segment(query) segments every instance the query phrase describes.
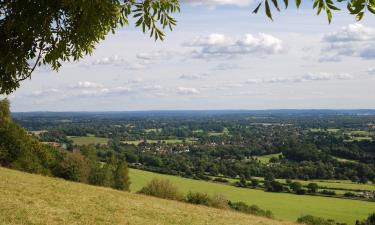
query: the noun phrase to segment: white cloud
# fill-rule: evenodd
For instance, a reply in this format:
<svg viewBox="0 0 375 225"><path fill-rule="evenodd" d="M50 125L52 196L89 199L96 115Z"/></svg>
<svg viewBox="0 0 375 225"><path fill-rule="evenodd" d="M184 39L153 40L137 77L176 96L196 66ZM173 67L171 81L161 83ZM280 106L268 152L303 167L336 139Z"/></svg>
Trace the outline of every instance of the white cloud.
<svg viewBox="0 0 375 225"><path fill-rule="evenodd" d="M190 80L199 80L204 78L210 75L206 74L181 74L183 75L179 76L179 79Z"/></svg>
<svg viewBox="0 0 375 225"><path fill-rule="evenodd" d="M268 55L281 53L285 49L281 40L271 35L263 33L256 34L258 35L247 34L240 38L229 37L223 34L211 34L207 36L203 36L195 38L190 42L185 44L185 46L195 47L199 48L192 55L198 58L231 57L241 55L248 55L252 54L261 55Z"/></svg>
<svg viewBox="0 0 375 225"><path fill-rule="evenodd" d="M229 37L228 37L223 34L215 33L204 36L200 36L196 37L191 41L184 44L187 46L204 46L202 47L209 45L226 45L233 44L233 40Z"/></svg>
<svg viewBox="0 0 375 225"><path fill-rule="evenodd" d="M321 51L321 55L319 61L323 62L332 61L340 61L343 59L339 56L346 56L359 57L365 59L375 59L375 48L373 47L375 43L375 28L365 26L357 23L358 24L353 24L343 27L338 31L333 32L323 36L323 42L327 44Z"/></svg>
<svg viewBox="0 0 375 225"><path fill-rule="evenodd" d="M195 5L206 5L210 6L225 5L233 5L242 7L247 6L254 2L253 0L183 0L183 2Z"/></svg>
<svg viewBox="0 0 375 225"><path fill-rule="evenodd" d="M270 84L289 83L296 83L314 81L320 81L341 80L346 80L353 79L353 76L349 74L345 73L334 74L330 73L323 72L319 73L308 73L301 76L293 77L283 77L261 78L249 79L244 83L249 84Z"/></svg>
<svg viewBox="0 0 375 225"><path fill-rule="evenodd" d="M160 85L156 84L152 84L150 85L146 85L142 87L143 90L152 91L162 90L164 88Z"/></svg>
<svg viewBox="0 0 375 225"><path fill-rule="evenodd" d="M101 84L88 81L80 81L75 85L74 84L73 88L84 88L88 89L93 88L101 88L104 86Z"/></svg>
<svg viewBox="0 0 375 225"><path fill-rule="evenodd" d="M152 61L159 60L169 59L174 56L173 55L177 54L177 53L165 51L155 51L151 52L145 53L140 53L136 54L136 58L140 60Z"/></svg>
<svg viewBox="0 0 375 225"><path fill-rule="evenodd" d="M346 80L351 79L354 77L351 75L346 73L334 74L328 73L322 72L324 73L308 73L302 76L302 80L307 81L314 81L331 80Z"/></svg>
<svg viewBox="0 0 375 225"><path fill-rule="evenodd" d="M375 75L375 68L368 68L366 72L367 72L368 75Z"/></svg>
<svg viewBox="0 0 375 225"><path fill-rule="evenodd" d="M351 24L347 26L342 27L341 30L327 34L323 37L324 40L328 42L347 42L360 41L364 41L375 40L375 31L373 28L367 27L361 24L357 23L355 24Z"/></svg>
<svg viewBox="0 0 375 225"><path fill-rule="evenodd" d="M189 87L178 87L177 90L177 94L184 95L191 95L198 94L201 92L198 89Z"/></svg>
<svg viewBox="0 0 375 225"><path fill-rule="evenodd" d="M53 89L55 88L51 89L41 90L31 92L29 95L35 97L48 97L48 96L56 94L61 93L61 91L57 89Z"/></svg>
<svg viewBox="0 0 375 225"><path fill-rule="evenodd" d="M139 70L147 68L147 63L137 62L133 62L129 61L122 57L116 55L112 57L106 57L94 60L92 63L92 65L97 66L115 66L124 67L125 69L134 70Z"/></svg>

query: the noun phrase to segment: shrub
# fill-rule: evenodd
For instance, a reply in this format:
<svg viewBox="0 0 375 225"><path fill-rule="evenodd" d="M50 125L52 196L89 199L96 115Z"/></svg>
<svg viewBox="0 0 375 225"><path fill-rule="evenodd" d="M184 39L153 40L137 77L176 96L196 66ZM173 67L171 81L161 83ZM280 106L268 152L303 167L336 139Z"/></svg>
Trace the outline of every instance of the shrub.
<svg viewBox="0 0 375 225"><path fill-rule="evenodd" d="M229 208L228 201L225 196L216 194L209 197L209 204L208 206L217 208L226 209L224 208Z"/></svg>
<svg viewBox="0 0 375 225"><path fill-rule="evenodd" d="M281 192L285 189L284 188L283 184L277 181L273 180L274 181L265 181L265 190L271 192Z"/></svg>
<svg viewBox="0 0 375 225"><path fill-rule="evenodd" d="M351 192L347 192L343 195L346 197L355 197L357 196L353 193Z"/></svg>
<svg viewBox="0 0 375 225"><path fill-rule="evenodd" d="M333 195L331 196L336 195L336 192L335 191L327 190L323 190L319 193L326 195Z"/></svg>
<svg viewBox="0 0 375 225"><path fill-rule="evenodd" d="M356 225L375 225L375 213L371 213L373 214L370 214L366 220L360 221L357 220L356 223Z"/></svg>
<svg viewBox="0 0 375 225"><path fill-rule="evenodd" d="M169 181L170 180L164 179L153 179L144 187L139 191L137 192L142 194L149 195L161 198L176 200L181 200L183 199L183 195L179 192L178 188Z"/></svg>
<svg viewBox="0 0 375 225"><path fill-rule="evenodd" d="M186 201L193 204L209 205L209 197L207 193L195 192L189 192L186 197Z"/></svg>
<svg viewBox="0 0 375 225"><path fill-rule="evenodd" d="M317 191L319 187L318 184L314 183L309 183L307 186L309 194L310 193L316 193L316 191Z"/></svg>
<svg viewBox="0 0 375 225"><path fill-rule="evenodd" d="M334 225L338 224L337 222L336 224L334 220L327 220L322 218L309 215L305 215L297 219L298 224L299 223L302 223L308 225Z"/></svg>
<svg viewBox="0 0 375 225"><path fill-rule="evenodd" d="M222 183L226 183L230 182L226 179L219 177L215 178L214 177L213 181Z"/></svg>
<svg viewBox="0 0 375 225"><path fill-rule="evenodd" d="M273 215L271 211L269 210L263 210L258 207L259 206L253 205L250 206L243 202L233 202L235 203L229 202L230 209L231 208L237 211L239 211L248 214L250 214L259 216L263 216L269 218L273 218Z"/></svg>
<svg viewBox="0 0 375 225"><path fill-rule="evenodd" d="M204 205L217 208L228 208L228 201L224 196L220 195L214 195L210 196L206 193L196 192L189 192L186 197L186 201L189 203L196 204Z"/></svg>

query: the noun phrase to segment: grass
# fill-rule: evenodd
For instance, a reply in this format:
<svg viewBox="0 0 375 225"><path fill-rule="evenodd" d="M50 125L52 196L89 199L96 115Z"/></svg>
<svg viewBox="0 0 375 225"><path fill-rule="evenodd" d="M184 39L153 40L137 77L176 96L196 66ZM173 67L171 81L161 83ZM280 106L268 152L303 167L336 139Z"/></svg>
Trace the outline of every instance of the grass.
<svg viewBox="0 0 375 225"><path fill-rule="evenodd" d="M255 157L259 160L260 160L260 162L265 164L269 163L269 160L274 157L279 158L280 155L282 155L282 153L275 153L277 154L272 154L259 156Z"/></svg>
<svg viewBox="0 0 375 225"><path fill-rule="evenodd" d="M152 128L150 129L145 129L145 132L148 133L154 132L157 133L162 131L162 129L160 128Z"/></svg>
<svg viewBox="0 0 375 225"><path fill-rule="evenodd" d="M352 181L348 180L307 180L309 181L301 180L292 180L302 183L302 185L306 185L310 183L317 183L319 187L323 187L333 189L340 189L349 191L350 190L360 190L375 191L375 184L369 184L371 183L365 184L353 183ZM286 179L275 179L278 181L282 183L286 183ZM233 182L238 181L238 179L227 179ZM259 180L263 180L263 178L261 177L253 177Z"/></svg>
<svg viewBox="0 0 375 225"><path fill-rule="evenodd" d="M294 221L302 215L309 214L326 218L334 219L341 222L345 222L349 224L354 224L356 219L364 219L371 213L375 211L375 204L372 202L344 199L324 197L278 193L272 193L251 189L239 188L227 185L195 180L174 176L158 174L140 170L131 169L130 173L132 181L132 185L131 189L134 191L140 190L149 181L153 178L167 178L184 192L193 191L206 192L209 194L222 194L232 201L243 201L249 204L255 204L264 209L268 209L272 211L276 218Z"/></svg>
<svg viewBox="0 0 375 225"><path fill-rule="evenodd" d="M69 136L68 138L72 140L73 140L74 144L80 145L97 144L108 144L106 143L110 140L108 138L104 138L92 136Z"/></svg>
<svg viewBox="0 0 375 225"><path fill-rule="evenodd" d="M111 189L70 182L59 179L25 173L0 167L0 224L13 225L27 225L31 224L46 225L80 224L101 225L107 224L142 225L208 225L212 224L219 225L233 224L240 225L290 225L294 223L273 220L235 212L230 210L224 210L189 204L119 191Z"/></svg>
<svg viewBox="0 0 375 225"><path fill-rule="evenodd" d="M326 129L327 133L328 132L331 133L336 133L340 131L340 129L330 128ZM309 130L312 132L322 132L326 130L324 129L318 128L310 128Z"/></svg>
<svg viewBox="0 0 375 225"><path fill-rule="evenodd" d="M216 136L229 135L229 131L228 128L225 127L222 132L208 132L208 136Z"/></svg>
<svg viewBox="0 0 375 225"><path fill-rule="evenodd" d="M354 163L358 161L343 158L337 157L332 157L334 158L340 162L350 162Z"/></svg>

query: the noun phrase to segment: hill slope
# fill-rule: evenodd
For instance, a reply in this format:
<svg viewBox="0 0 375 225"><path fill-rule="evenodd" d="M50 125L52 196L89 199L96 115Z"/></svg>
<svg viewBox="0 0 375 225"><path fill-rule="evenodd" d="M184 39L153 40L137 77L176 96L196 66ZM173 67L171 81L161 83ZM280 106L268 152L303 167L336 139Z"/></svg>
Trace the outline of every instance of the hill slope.
<svg viewBox="0 0 375 225"><path fill-rule="evenodd" d="M259 224L266 225L285 225L294 223L283 222L239 213L228 210L222 210L161 199L118 191L106 188L92 186L79 183L70 182L59 179L30 174L4 168L0 168L0 224L103 224L150 225L161 224L165 225L172 224L184 225L199 224L205 225L212 224L218 225L222 224L253 225Z"/></svg>

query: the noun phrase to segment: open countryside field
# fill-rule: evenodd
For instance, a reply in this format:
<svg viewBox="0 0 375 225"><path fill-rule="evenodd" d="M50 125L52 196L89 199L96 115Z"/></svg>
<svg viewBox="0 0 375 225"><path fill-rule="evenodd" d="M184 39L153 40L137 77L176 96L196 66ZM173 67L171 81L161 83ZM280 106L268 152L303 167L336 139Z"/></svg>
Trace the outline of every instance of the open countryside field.
<svg viewBox="0 0 375 225"><path fill-rule="evenodd" d="M68 138L72 140L73 140L74 144L80 145L97 144L108 144L106 143L110 140L108 138L104 138L92 136L69 136Z"/></svg>
<svg viewBox="0 0 375 225"><path fill-rule="evenodd" d="M280 155L282 155L282 153L275 153L277 154L273 154L258 156L256 157L259 161L266 164L269 163L269 160L274 157L277 158L279 158Z"/></svg>
<svg viewBox="0 0 375 225"><path fill-rule="evenodd" d="M272 211L276 218L294 221L302 215L309 214L326 218L334 219L340 222L345 222L349 224L354 224L356 219L365 219L370 213L375 211L375 203L363 201L313 196L288 194L284 193L272 193L251 189L239 188L227 185L189 179L175 176L165 175L139 170L131 169L130 172L132 183L131 189L134 192L141 189L149 181L153 178L163 178L168 179L180 188L182 192L195 191L204 192L212 194L222 194L232 201L243 201L249 204L255 204L264 209L268 209Z"/></svg>
<svg viewBox="0 0 375 225"><path fill-rule="evenodd" d="M119 191L107 188L93 186L47 177L25 173L0 167L0 224L10 224L14 225L23 224L55 225L60 224L80 224L101 225L105 224L144 225L207 225L211 224L220 225L232 224L234 220L237 225L290 225L294 223L272 220L235 212L230 210L224 210L172 201Z"/></svg>

